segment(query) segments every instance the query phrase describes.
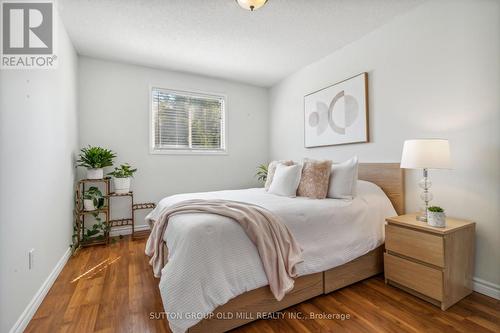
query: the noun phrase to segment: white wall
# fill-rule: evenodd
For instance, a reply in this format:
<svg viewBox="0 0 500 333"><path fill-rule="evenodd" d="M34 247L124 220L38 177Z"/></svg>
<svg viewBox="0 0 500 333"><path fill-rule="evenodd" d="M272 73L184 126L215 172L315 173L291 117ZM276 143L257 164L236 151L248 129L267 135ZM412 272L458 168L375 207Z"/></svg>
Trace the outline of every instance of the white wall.
<svg viewBox="0 0 500 333"><path fill-rule="evenodd" d="M179 193L251 187L258 185L254 177L257 164L268 161L268 94L266 89L248 85L200 76L104 61L81 56L79 63L79 94L80 106L79 111L80 142L82 146L89 144L102 146L111 149L117 153L116 165L127 161L138 169L132 184L136 202L157 201L166 196ZM189 91L205 91L225 94L227 98L227 155L153 155L149 153L149 89L151 84L166 88ZM112 212L116 217L121 212Z"/></svg>
<svg viewBox="0 0 500 333"><path fill-rule="evenodd" d="M451 142L454 169L450 171L431 171L435 199L432 203L444 206L449 215L472 219L477 222L477 243L475 276L498 285L500 281L500 105L500 2L483 0L472 1L430 1L327 57L300 70L272 88L270 98L270 135L271 159L313 157L341 161L357 153L362 162L399 162L404 139L433 137L448 138ZM303 99L304 95L364 71L369 72L369 101L370 143L307 149L303 146ZM416 183L421 176L417 171L409 171L407 179L407 211L415 211L419 205Z"/></svg>
<svg viewBox="0 0 500 333"><path fill-rule="evenodd" d="M74 173L73 158L77 148L77 55L57 15L59 67L54 70L0 70L0 292L0 332L8 332L28 306L58 262L67 252L71 241ZM28 270L28 250L35 248L35 264L32 270ZM22 330L23 323L19 322L18 330Z"/></svg>

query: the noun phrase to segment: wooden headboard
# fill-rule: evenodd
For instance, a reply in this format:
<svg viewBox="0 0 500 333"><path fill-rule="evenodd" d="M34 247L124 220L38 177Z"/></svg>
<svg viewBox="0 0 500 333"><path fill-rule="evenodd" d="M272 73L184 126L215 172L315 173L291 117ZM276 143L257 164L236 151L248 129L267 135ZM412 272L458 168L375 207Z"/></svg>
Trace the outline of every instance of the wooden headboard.
<svg viewBox="0 0 500 333"><path fill-rule="evenodd" d="M405 189L404 184L404 169L401 169L399 163L359 163L359 179L369 181L378 185L386 194L392 203L397 213L401 215L405 213L405 197L404 193Z"/></svg>

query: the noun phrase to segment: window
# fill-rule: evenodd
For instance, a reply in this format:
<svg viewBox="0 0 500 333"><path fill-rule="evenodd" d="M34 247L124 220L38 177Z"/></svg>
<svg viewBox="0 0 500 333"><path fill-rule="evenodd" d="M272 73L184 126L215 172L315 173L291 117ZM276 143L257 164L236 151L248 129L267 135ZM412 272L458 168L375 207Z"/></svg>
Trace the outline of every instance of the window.
<svg viewBox="0 0 500 333"><path fill-rule="evenodd" d="M152 153L225 153L225 97L220 95L185 92L156 88L152 88L151 93L151 123L152 127L151 140Z"/></svg>

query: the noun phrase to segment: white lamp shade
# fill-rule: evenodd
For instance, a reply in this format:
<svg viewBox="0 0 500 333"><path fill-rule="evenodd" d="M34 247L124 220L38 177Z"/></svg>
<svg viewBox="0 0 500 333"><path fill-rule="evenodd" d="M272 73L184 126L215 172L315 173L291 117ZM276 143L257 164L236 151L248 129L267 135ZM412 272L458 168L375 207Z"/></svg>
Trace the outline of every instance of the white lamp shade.
<svg viewBox="0 0 500 333"><path fill-rule="evenodd" d="M401 168L416 169L421 169L425 168L434 169L451 169L450 149L448 140L440 139L416 139L414 140L406 140L404 144L401 163Z"/></svg>

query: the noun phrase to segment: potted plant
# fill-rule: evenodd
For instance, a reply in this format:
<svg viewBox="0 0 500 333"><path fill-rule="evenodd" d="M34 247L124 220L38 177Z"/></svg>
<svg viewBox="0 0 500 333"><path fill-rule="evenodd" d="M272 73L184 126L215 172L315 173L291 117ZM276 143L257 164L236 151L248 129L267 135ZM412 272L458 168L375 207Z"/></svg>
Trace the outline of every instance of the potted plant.
<svg viewBox="0 0 500 333"><path fill-rule="evenodd" d="M82 148L77 161L79 163L78 166L82 166L87 168L87 179L102 179L104 174L103 171L104 167L112 166L113 160L116 156L115 153L110 150L95 146L90 146L86 148Z"/></svg>
<svg viewBox="0 0 500 333"><path fill-rule="evenodd" d="M95 186L91 186L88 190L84 192L83 196L84 202L84 210L89 211L93 211L103 207L104 203L104 196L103 196L101 191L96 187Z"/></svg>
<svg viewBox="0 0 500 333"><path fill-rule="evenodd" d="M430 225L434 227L445 227L446 225L446 216L443 208L442 208L438 206L432 206L428 208L428 212L427 223Z"/></svg>
<svg viewBox="0 0 500 333"><path fill-rule="evenodd" d="M113 180L115 193L120 194L124 194L129 193L130 189L130 180L133 176L137 169L133 169L129 164L126 163L119 166L121 167L115 167L114 171L107 174L114 177Z"/></svg>
<svg viewBox="0 0 500 333"><path fill-rule="evenodd" d="M268 166L264 164L262 164L258 166L257 170L256 175L255 175L260 182L265 183L267 179L268 171Z"/></svg>

